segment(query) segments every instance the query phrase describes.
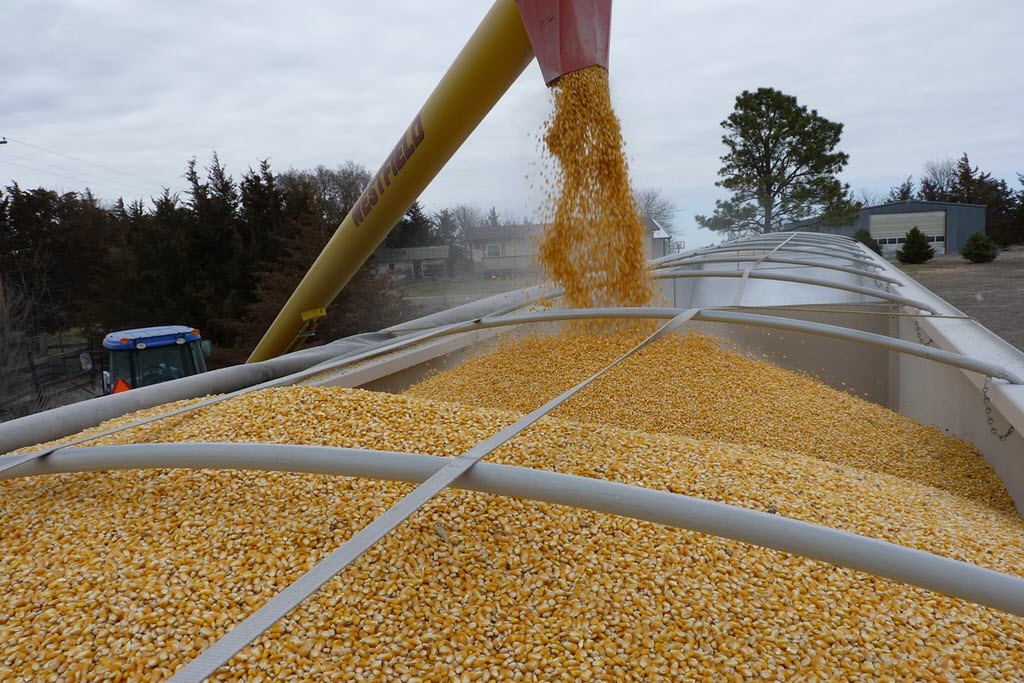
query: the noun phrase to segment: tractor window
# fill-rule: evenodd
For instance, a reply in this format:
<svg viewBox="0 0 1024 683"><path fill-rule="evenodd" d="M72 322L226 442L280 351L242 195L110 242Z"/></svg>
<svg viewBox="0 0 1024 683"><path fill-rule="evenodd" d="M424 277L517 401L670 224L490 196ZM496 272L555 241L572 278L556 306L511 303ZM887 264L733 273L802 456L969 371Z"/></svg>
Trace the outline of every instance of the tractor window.
<svg viewBox="0 0 1024 683"><path fill-rule="evenodd" d="M195 364L191 353L186 344L154 347L134 351L135 355L137 383L133 384L133 388L148 386L196 374Z"/></svg>
<svg viewBox="0 0 1024 683"><path fill-rule="evenodd" d="M110 366L111 384L115 383L118 379L123 379L128 382L130 386L134 386L130 358L131 352L126 350L122 351L118 350L110 352Z"/></svg>
<svg viewBox="0 0 1024 683"><path fill-rule="evenodd" d="M200 341L194 341L186 344L190 351L194 367L198 373L206 372L207 369L200 345Z"/></svg>

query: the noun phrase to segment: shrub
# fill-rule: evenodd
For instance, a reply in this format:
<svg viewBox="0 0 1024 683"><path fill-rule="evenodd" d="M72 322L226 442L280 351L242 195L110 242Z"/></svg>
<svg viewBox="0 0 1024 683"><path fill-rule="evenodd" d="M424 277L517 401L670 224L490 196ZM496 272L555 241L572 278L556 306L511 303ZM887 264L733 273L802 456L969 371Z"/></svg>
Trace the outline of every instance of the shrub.
<svg viewBox="0 0 1024 683"><path fill-rule="evenodd" d="M882 253L881 247L877 240L872 237L869 230L861 228L854 233L853 238L866 246L880 256Z"/></svg>
<svg viewBox="0 0 1024 683"><path fill-rule="evenodd" d="M967 239L961 251L961 257L972 263L985 263L993 261L998 255L999 248L994 241L983 232L976 232Z"/></svg>
<svg viewBox="0 0 1024 683"><path fill-rule="evenodd" d="M913 264L923 263L933 258L934 254L934 250L928 243L927 238L916 226L906 233L906 242L896 253L896 259L902 263Z"/></svg>

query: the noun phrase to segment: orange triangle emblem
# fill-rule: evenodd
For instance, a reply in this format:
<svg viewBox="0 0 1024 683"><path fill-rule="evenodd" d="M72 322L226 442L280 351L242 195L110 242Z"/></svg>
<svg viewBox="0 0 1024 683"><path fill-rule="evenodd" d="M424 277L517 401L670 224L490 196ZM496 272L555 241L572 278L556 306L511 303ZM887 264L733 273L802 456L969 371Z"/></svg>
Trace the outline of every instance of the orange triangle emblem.
<svg viewBox="0 0 1024 683"><path fill-rule="evenodd" d="M125 379L119 378L115 383L112 389L111 393L114 394L130 390L131 388Z"/></svg>

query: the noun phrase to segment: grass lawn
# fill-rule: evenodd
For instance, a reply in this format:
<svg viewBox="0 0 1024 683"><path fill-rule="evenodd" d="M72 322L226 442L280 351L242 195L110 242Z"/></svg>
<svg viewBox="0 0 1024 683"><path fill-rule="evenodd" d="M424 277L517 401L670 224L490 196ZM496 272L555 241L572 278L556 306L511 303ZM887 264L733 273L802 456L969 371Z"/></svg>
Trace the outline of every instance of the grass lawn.
<svg viewBox="0 0 1024 683"><path fill-rule="evenodd" d="M531 278L527 277L513 278L509 277L483 278L466 277L462 278L429 280L407 281L400 284L407 298L447 296L456 296L479 297L496 294L528 286L536 282Z"/></svg>

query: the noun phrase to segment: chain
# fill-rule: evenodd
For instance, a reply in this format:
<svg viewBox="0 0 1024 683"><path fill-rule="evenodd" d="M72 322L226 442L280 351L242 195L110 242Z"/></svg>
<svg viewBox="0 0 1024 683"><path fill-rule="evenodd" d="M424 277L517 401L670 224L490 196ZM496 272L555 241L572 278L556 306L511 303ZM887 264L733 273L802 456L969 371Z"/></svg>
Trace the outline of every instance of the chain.
<svg viewBox="0 0 1024 683"><path fill-rule="evenodd" d="M913 318L916 335L920 343L926 346L934 346L934 341L930 336L926 342L924 339L919 321L917 317Z"/></svg>
<svg viewBox="0 0 1024 683"><path fill-rule="evenodd" d="M1004 441L1014 433L1015 429L1013 425L1009 426L1008 431L1004 434L1000 435L997 429L994 425L994 420L992 413L991 401L988 394L990 378L986 376L982 391L983 395L983 402L985 407L986 421L992 434L997 437L1000 441Z"/></svg>

